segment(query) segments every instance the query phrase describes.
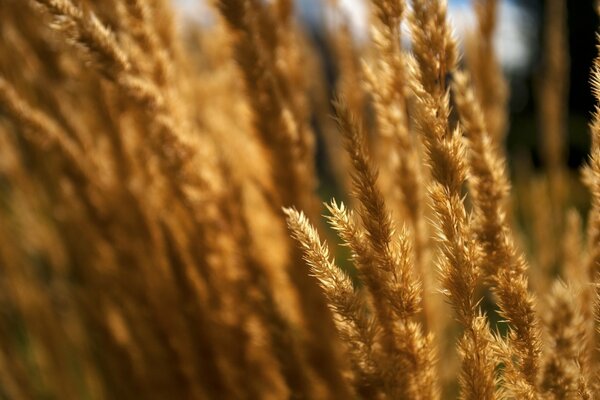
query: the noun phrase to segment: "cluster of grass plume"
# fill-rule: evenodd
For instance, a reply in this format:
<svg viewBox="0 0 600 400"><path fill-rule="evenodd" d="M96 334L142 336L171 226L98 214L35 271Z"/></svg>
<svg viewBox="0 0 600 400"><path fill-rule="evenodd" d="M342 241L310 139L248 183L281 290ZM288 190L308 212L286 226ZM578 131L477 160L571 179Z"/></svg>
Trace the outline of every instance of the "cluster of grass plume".
<svg viewBox="0 0 600 400"><path fill-rule="evenodd" d="M565 0L547 0L540 95L541 147L546 170L524 174L512 187L504 145L509 123L507 85L492 44L499 0L474 0L477 22L460 56L444 0L370 0L369 41L357 44L344 21L327 28L324 44L336 70L335 88L330 91L318 49L295 16L292 0L213 0L214 24L182 26L169 0L0 0L0 399L447 399L600 399L597 282L600 265L600 116L597 108L591 115L591 155L580 176L592 198L587 219L574 208L569 189L578 178L565 165L568 57ZM322 154L345 199L322 202L318 195L317 154ZM591 90L600 108L600 55L591 72ZM344 249L328 245L336 234ZM334 0L326 5L342 19ZM333 254L349 258L336 263Z"/></svg>

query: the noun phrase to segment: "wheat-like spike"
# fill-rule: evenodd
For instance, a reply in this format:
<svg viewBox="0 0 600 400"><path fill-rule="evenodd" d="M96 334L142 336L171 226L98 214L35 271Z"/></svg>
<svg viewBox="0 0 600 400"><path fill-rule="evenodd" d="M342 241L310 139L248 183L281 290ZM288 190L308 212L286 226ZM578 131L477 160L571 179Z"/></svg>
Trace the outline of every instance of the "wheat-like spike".
<svg viewBox="0 0 600 400"><path fill-rule="evenodd" d="M309 266L313 275L317 278L328 299L331 308L343 318L348 321L355 321L359 310L363 306L361 300L356 294L350 277L336 266L330 255L326 242L321 242L316 228L312 226L304 214L292 208L284 208L283 210L287 217L287 223L293 237L298 243L303 251L304 259Z"/></svg>
<svg viewBox="0 0 600 400"><path fill-rule="evenodd" d="M494 399L498 396L496 388L497 383L492 373L494 364L489 361L495 358L493 349L494 339L488 325L487 317L478 312L472 320L470 327L467 327L465 334L461 337L458 343L458 350L462 359L462 366L459 376L459 381L461 388L460 396L464 399Z"/></svg>
<svg viewBox="0 0 600 400"><path fill-rule="evenodd" d="M566 220L565 232L562 240L563 244L563 257L562 268L564 277L572 289L577 292L577 306L581 311L587 331L585 339L586 353L593 354L595 350L595 326L593 312L594 314L594 289L586 267L588 266L588 254L584 244L583 231L583 222L581 216L577 210L573 208L568 210L565 220ZM587 356L586 360L588 363L595 358Z"/></svg>
<svg viewBox="0 0 600 400"><path fill-rule="evenodd" d="M157 87L150 81L136 73L133 63L119 45L110 30L101 23L94 13L85 13L70 0L32 0L52 16L52 27L59 32L70 42L80 49L92 62L93 67L97 68L102 74L124 89L128 95L145 107L150 107L152 112L164 106L164 99Z"/></svg>
<svg viewBox="0 0 600 400"><path fill-rule="evenodd" d="M68 40L74 43L86 53L92 56L94 62L93 66L124 91L126 95L142 107L153 126L150 131L153 144L164 159L170 172L179 180L189 184L198 185L198 175L196 169L198 160L190 161L197 157L197 152L189 138L182 135L179 130L181 126L173 119L174 111L166 101L158 86L146 77L140 75L133 66L127 55L120 47L108 29L91 13L84 13L69 0L33 0L52 15L54 27Z"/></svg>
<svg viewBox="0 0 600 400"><path fill-rule="evenodd" d="M504 364L503 372L499 380L500 388L499 398L533 400L540 400L541 398L538 391L532 389L531 385L527 381L523 379L523 375L514 361L513 356L512 344L509 337L503 338L497 333L494 338L493 347L494 355Z"/></svg>
<svg viewBox="0 0 600 400"><path fill-rule="evenodd" d="M382 345L388 362L379 367L384 371L387 395L409 398L437 399L439 395L435 375L435 356L432 346L432 336L423 335L421 326L413 322L411 317L402 306L407 290L378 269L379 265L367 238L368 234L357 222L351 211L347 210L343 203L337 204L334 199L327 207L331 215L327 217L331 225L338 233L342 240L352 251L352 258L359 270L360 275L371 295L376 315L376 323L381 326L383 332ZM409 371L408 376L398 376L396 368L400 368L405 371ZM410 252L406 251L402 256L410 259ZM397 319L397 324L392 323Z"/></svg>
<svg viewBox="0 0 600 400"><path fill-rule="evenodd" d="M415 371L416 377L411 374L408 381L401 379L396 388L388 388L388 392L406 398L412 398L418 393L425 393L427 398L434 398L437 393L432 381L420 382L416 379L427 369L431 371L430 349L418 350L423 339L419 329L411 329L410 323L420 307L419 284L411 278L412 273L411 252L406 234L400 234L395 243L393 224L382 195L377 186L377 172L370 161L362 124L353 117L343 103L337 102L336 107L338 123L346 141L346 149L349 154L353 169L352 175L353 193L359 202L359 214L364 232L333 203L331 208L333 223L353 252L366 283L373 295L374 307L385 336L384 348L399 355L391 360L388 373L393 379L397 375L395 368L402 366L411 371ZM391 324L395 316L401 324L396 327Z"/></svg>
<svg viewBox="0 0 600 400"><path fill-rule="evenodd" d="M378 51L378 58L372 72L365 63L365 74L374 96L374 103L378 115L378 119L383 125L379 128L381 135L385 138L397 138L399 145L403 148L410 148L408 133L408 121L405 96L407 92L406 88L403 55L400 45L400 23L402 19L404 5L402 1L372 0L378 21L373 25L371 37Z"/></svg>
<svg viewBox="0 0 600 400"><path fill-rule="evenodd" d="M97 65L104 74L114 79L121 73L130 69L131 64L127 56L120 48L110 30L103 25L93 13L86 14L69 0L32 0L54 16L53 27L61 32L71 41L83 50Z"/></svg>
<svg viewBox="0 0 600 400"><path fill-rule="evenodd" d="M506 221L506 210L508 197L510 189L505 170L505 162L497 155L497 149L487 131L480 106L474 96L467 73L455 73L452 86L457 109L463 129L469 145L469 154L468 158L471 175L469 179L470 188L476 208L476 224L474 229L483 245L483 250L487 256L483 262L483 269L489 277L494 276L505 262L507 258L507 253L513 253L514 249L501 248L502 252L498 253L497 246L505 246L504 238L510 235ZM523 273L522 265L516 272Z"/></svg>
<svg viewBox="0 0 600 400"><path fill-rule="evenodd" d="M384 279L392 279L398 290L404 292L402 297L396 299L393 304L399 318L405 318L415 315L420 309L420 287L412 277L412 266L406 257L410 257L411 250L406 234L400 236L397 242L395 241L393 223L382 194L377 186L377 172L372 165L366 148L365 135L361 123L355 120L343 103L338 102L336 106L338 122L340 129L346 140L346 149L349 154L353 168L352 176L354 196L360 201L359 215L364 228L371 252L377 263L380 270L379 275Z"/></svg>
<svg viewBox="0 0 600 400"><path fill-rule="evenodd" d="M518 253L505 213L509 190L509 186L505 171L504 162L497 155L486 129L482 112L469 85L469 81L465 73L457 73L454 77L453 86L457 108L470 148L470 188L476 213L474 231L482 249L482 265L487 277L492 283L497 299L501 314L507 321L511 330L511 343L525 379L534 388L536 387L541 348L539 324L534 307L535 301L528 291L527 266L523 256Z"/></svg>
<svg viewBox="0 0 600 400"><path fill-rule="evenodd" d="M134 37L144 55L136 60L138 63L148 65L150 77L158 86L167 89L167 82L172 79L172 63L169 61L167 49L161 48L161 44L157 25L155 20L154 9L146 2L139 0L122 0L119 4L124 4L125 12L124 18L128 33Z"/></svg>
<svg viewBox="0 0 600 400"><path fill-rule="evenodd" d="M398 318L411 319L418 310L418 299L413 298L419 290L416 282L409 283L415 288L407 290L405 286L409 284L406 280L410 278L410 264L411 254L406 232L402 231L396 247L398 255L395 261L398 265L394 268L399 271L388 276L386 271L382 270L378 257L371 248L367 238L368 234L357 222L352 212L346 209L343 203L337 204L333 199L330 204L325 204L330 213L327 218L332 226L336 230L343 241L351 249L353 259L357 264L361 275L374 297L387 301ZM381 305L384 310L388 309L388 305ZM382 311L383 315L389 311Z"/></svg>
<svg viewBox="0 0 600 400"><path fill-rule="evenodd" d="M594 307L594 319L597 324L600 320L600 306L598 286L600 267L600 35L597 34L597 45L596 43L597 54L592 68L590 80L593 94L596 102L590 123L591 143L590 158L584 169L584 180L591 194L591 206L588 217L587 230L587 242L588 258L586 268L588 279L596 285L596 295ZM591 359L596 361L593 365L597 367L597 355ZM596 326L596 340L600 332Z"/></svg>
<svg viewBox="0 0 600 400"><path fill-rule="evenodd" d="M447 122L449 114L449 93L444 93L440 97L436 97L424 90L420 82L421 73L411 66L411 84L417 100L414 112L414 120L417 131L422 133L426 154L430 161L430 168L433 179L449 189L450 193L460 193L462 185L465 181L467 172L466 155L466 150L460 136L450 133Z"/></svg>
<svg viewBox="0 0 600 400"><path fill-rule="evenodd" d="M416 65L411 66L412 84L416 99L415 118L417 128L423 137L434 182L430 185L430 194L436 218L435 225L442 255L439 261L443 289L453 307L464 330L460 343L462 359L461 376L461 399L496 399L495 378L495 362L491 348L492 343L486 318L476 312L477 304L474 296L478 274L477 265L478 249L469 226L471 221L465 207L461 190L467 175L466 152L458 127L453 133L448 126L449 106L449 95L445 85L446 75L454 70L456 61L456 46L447 23L445 1L413 1L413 10L410 21Z"/></svg>
<svg viewBox="0 0 600 400"><path fill-rule="evenodd" d="M374 348L375 342L375 324L366 313L366 305L363 299L355 289L349 276L338 267L330 257L328 247L325 242L321 242L317 231L310 223L304 214L292 208L283 208L287 218L287 222L293 238L297 241L303 251L303 258L309 266L313 275L317 278L323 291L334 314L337 329L342 338L350 349L353 367L358 368L356 380L359 391L374 390L380 377L377 377L377 355Z"/></svg>
<svg viewBox="0 0 600 400"><path fill-rule="evenodd" d="M445 92L445 79L454 69L458 58L455 40L453 40L450 27L446 19L447 5L446 0L412 0L412 11L409 15L409 22L414 56L421 71L421 83L425 91L437 97Z"/></svg>
<svg viewBox="0 0 600 400"><path fill-rule="evenodd" d="M383 334L383 342L384 350L389 354L395 352L395 341L393 327L394 316L390 305L387 301L389 293L387 285L388 281L383 273L379 268L374 254L368 240L366 231L358 222L352 212L346 208L343 203L338 204L333 199L330 204L325 204L330 214L327 218L331 226L338 234L342 240L343 244L349 247L351 251L352 259L358 270L361 278L371 294L376 319L375 323L380 326Z"/></svg>
<svg viewBox="0 0 600 400"><path fill-rule="evenodd" d="M560 281L554 283L549 300L549 307L545 322L550 338L542 374L541 387L546 394L558 399L582 399L591 398L591 390L588 381L588 373L585 369L588 364L586 359L587 355L586 345L588 330L581 310L577 305L577 295L572 288Z"/></svg>
<svg viewBox="0 0 600 400"><path fill-rule="evenodd" d="M422 172L420 167L418 149L410 131L410 122L408 114L407 96L409 92L405 67L406 57L401 48L400 24L404 15L405 1L372 0L377 19L372 26L372 38L378 52L377 60L372 69L365 63L364 74L371 92L376 113L379 137L379 146L385 159L380 165L389 168L392 175L388 180L399 187L403 213L408 217L413 234L413 239L416 269L421 276L426 275L422 264L426 239L424 229Z"/></svg>
<svg viewBox="0 0 600 400"><path fill-rule="evenodd" d="M362 223L368 235L369 240L375 252L383 253L387 251L393 234L391 218L386 209L385 201L376 184L378 173L371 163L366 146L366 136L361 122L357 121L355 117L350 114L345 103L337 102L335 106L339 129L345 140L345 147L350 157L352 169L353 195L357 198L361 206L359 213Z"/></svg>
<svg viewBox="0 0 600 400"><path fill-rule="evenodd" d="M592 92L596 100L596 104L592 116L592 120L590 124L591 138L591 151L590 159L584 170L587 185L592 195L590 213L588 219L588 232L587 230L589 258L587 270L589 279L595 281L600 270L600 55L597 55L592 68L591 78ZM600 54L600 38L598 38L597 50Z"/></svg>
<svg viewBox="0 0 600 400"><path fill-rule="evenodd" d="M459 346L462 363L460 374L461 390L461 398L470 399L496 399L495 385L495 358L492 351L492 340L487 323L487 319L476 311L476 302L474 298L474 292L477 279L476 265L477 255L477 250L474 243L470 240L469 223L462 201L457 197L449 197L447 190L435 182L431 188L431 193L434 210L438 219L438 240L441 246L442 256L438 262L441 273L442 286L451 303L464 330Z"/></svg>
<svg viewBox="0 0 600 400"><path fill-rule="evenodd" d="M429 54L429 49L421 55L415 54L419 70L415 66L411 66L412 84L417 102L415 113L415 122L419 131L423 134L434 182L430 189L431 195L434 200L433 204L439 219L438 227L438 235L441 242L449 245L454 242L457 252L455 253L448 247L445 252L448 258L458 262L454 278L448 275L444 277L454 282L451 296L456 296L454 303L461 314L463 322L474 309L473 293L476 276L474 265L464 265L462 260L472 264L475 250L473 246L465 247L461 241L467 240L467 217L462 200L461 188L466 178L465 149L458 132L448 133L449 97L440 87L441 83L434 76L439 76L441 69L432 70L427 61L430 57L437 59L437 55ZM433 2L413 4L415 10L410 22L413 33L413 40L417 42L424 41L418 48L432 44L427 42L431 27L422 20L429 19ZM438 51L445 52L445 46L439 47L444 42L438 38ZM430 86L431 90L426 90L425 85ZM442 22L446 25L445 16ZM425 78L426 73L431 76ZM437 36L441 33L436 31Z"/></svg>

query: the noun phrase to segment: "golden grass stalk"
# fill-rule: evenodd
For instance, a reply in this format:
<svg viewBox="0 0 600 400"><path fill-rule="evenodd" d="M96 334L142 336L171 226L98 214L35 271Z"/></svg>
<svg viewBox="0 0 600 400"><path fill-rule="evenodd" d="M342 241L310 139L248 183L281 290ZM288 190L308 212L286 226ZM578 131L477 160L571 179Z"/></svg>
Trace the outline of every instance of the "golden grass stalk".
<svg viewBox="0 0 600 400"><path fill-rule="evenodd" d="M590 158L587 164L582 168L583 179L591 194L591 207L588 214L587 231L587 249L588 255L586 264L587 278L596 285L596 297L594 305L594 319L597 325L599 319L598 286L598 273L600 270L600 107L600 55L597 54L592 68L590 80L593 94L596 102L592 117L590 124L591 140ZM592 358L593 365L597 367L597 353ZM595 334L596 341L598 337L598 330L596 327ZM600 52L600 43L597 43L597 51Z"/></svg>
<svg viewBox="0 0 600 400"><path fill-rule="evenodd" d="M315 185L314 178L311 174L312 150L305 136L310 134L299 129L301 122L296 117L294 106L290 101L287 84L274 62L280 39L276 23L268 13L264 6L253 0L239 0L232 2L222 1L218 3L219 10L226 22L234 42L236 57L241 70L252 109L256 133L269 153L272 174L279 193L277 202L288 204L294 202L312 215L316 206L312 193ZM252 93L264 93L260 96L253 96ZM303 199L299 204L298 199Z"/></svg>
<svg viewBox="0 0 600 400"><path fill-rule="evenodd" d="M586 331L585 340L585 348L587 367L589 370L591 363L596 357L589 356L595 352L594 296L594 287L590 278L590 272L585 268L589 267L587 249L585 245L583 234L583 223L580 215L578 211L574 209L569 209L565 218L566 223L563 241L563 247L562 251L563 257L563 266L562 264L563 275L571 290L575 292L577 296L575 304L581 312Z"/></svg>
<svg viewBox="0 0 600 400"><path fill-rule="evenodd" d="M467 65L473 80L474 91L483 113L485 123L491 139L496 147L500 149L506 136L508 117L508 86L494 48L494 36L497 32L499 0L476 0L474 4L477 20L477 29L469 35L467 39L465 53Z"/></svg>
<svg viewBox="0 0 600 400"><path fill-rule="evenodd" d="M55 149L62 157L66 163L70 174L82 184L92 183L90 167L85 163L81 148L77 148L77 144L67 135L53 119L42 111L36 109L32 106L23 98L19 94L10 83L0 76L0 105L22 126L28 131L26 139L31 141L32 145L43 151L49 148Z"/></svg>
<svg viewBox="0 0 600 400"><path fill-rule="evenodd" d="M402 232L396 237L393 223L382 194L377 185L377 173L371 163L366 146L366 138L361 123L354 118L342 102L338 102L336 105L338 125L346 141L346 148L350 156L352 167L353 195L358 201L359 226L345 211L343 206L339 207L333 202L329 208L332 213L330 221L345 242L351 249L361 276L371 295L375 314L382 331L382 346L388 357L388 364L384 366L385 373L392 382L387 385L386 390L396 396L411 398L422 395L426 398L437 398L437 390L433 381L433 355L428 338L422 336L421 327L413 322L421 308L420 283L413 278L412 254L406 233ZM410 371L406 377L397 375L398 367Z"/></svg>
<svg viewBox="0 0 600 400"><path fill-rule="evenodd" d="M422 172L419 163L420 159L417 145L411 131L407 100L410 88L407 84L407 74L405 70L406 58L401 48L402 38L400 32L400 25L403 19L405 6L404 1L373 0L373 5L376 18L372 28L372 38L378 53L374 67L364 64L365 75L376 112L379 154L385 159L380 164L388 174L388 192L399 193L400 209L402 216L410 222L409 226L412 231L415 267L425 284L428 273L424 269L424 252L426 244L423 198Z"/></svg>
<svg viewBox="0 0 600 400"><path fill-rule="evenodd" d="M254 133L259 139L265 150L275 191L269 192L272 208L295 204L314 217L317 209L314 193L316 183L312 163L313 152L312 133L300 118L299 106L291 96L292 90L297 89L287 81L286 72L279 69L274 62L283 40L276 16L272 15L267 7L254 0L242 0L232 2L222 1L217 3L218 9L226 23L233 41L235 56L243 77L248 100L251 108ZM345 393L346 387L339 371L339 358L336 353L333 325L323 296L320 292L315 279L307 275L300 265L300 255L293 246L289 269L292 282L305 301L300 303L307 330L305 339L310 350L309 362L322 379L334 392ZM253 93L262 93L258 97Z"/></svg>
<svg viewBox="0 0 600 400"><path fill-rule="evenodd" d="M197 155L190 138L181 133L181 124L173 118L175 110L152 80L142 74L135 62L120 46L109 29L105 27L93 13L85 13L69 0L36 0L39 5L53 16L53 27L72 43L81 50L85 58L91 61L92 66L117 85L129 97L141 107L152 122L151 139L166 163L167 168L172 170L173 175L184 181L195 179L198 175L189 171L190 166L198 161L193 160Z"/></svg>
<svg viewBox="0 0 600 400"><path fill-rule="evenodd" d="M339 335L349 349L351 362L355 375L355 385L358 392L364 394L379 390L382 378L378 376L378 355L375 347L376 335L374 321L368 316L367 305L364 298L356 291L349 276L333 263L330 257L327 245L320 241L317 231L309 222L304 214L293 209L283 209L287 216L288 226L292 235L303 249L304 259L311 269L311 273L317 278L332 310Z"/></svg>
<svg viewBox="0 0 600 400"><path fill-rule="evenodd" d="M361 123L354 119L343 103L337 103L336 108L339 127L346 140L346 148L349 154L353 168L352 176L353 184L353 194L359 202L359 214L371 256L375 258L375 264L380 271L374 270L374 279L385 281L382 276L390 276L396 281L392 283L394 290L402 290L398 297L384 289L380 296L396 300L392 302L399 317L413 316L420 310L420 287L412 278L412 265L408 261L411 253L405 254L409 247L408 243L404 243L405 235L401 244L402 248L396 248L393 223L383 197L377 186L377 173L370 161L366 146L365 134L361 127ZM400 254L395 253L399 250Z"/></svg>
<svg viewBox="0 0 600 400"><path fill-rule="evenodd" d="M453 86L456 104L470 149L470 192L472 196L475 210L474 232L481 247L481 264L486 276L491 282L502 317L506 319L510 330L509 339L513 349L515 360L522 375L522 379L529 384L535 393L537 383L541 348L539 324L534 306L535 301L528 291L527 265L522 255L519 254L506 217L506 205L510 188L503 161L499 157L485 126L482 112L469 85L466 75L459 73L454 75Z"/></svg>
<svg viewBox="0 0 600 400"><path fill-rule="evenodd" d="M37 4L53 15L53 27L65 35L65 37L87 54L94 63L106 76L116 79L122 72L130 70L132 66L126 55L120 48L112 32L101 23L94 13L86 14L70 0L36 0Z"/></svg>
<svg viewBox="0 0 600 400"><path fill-rule="evenodd" d="M589 261L588 271L590 279L595 279L600 268L600 111L598 108L600 105L600 58L597 57L594 61L591 80L592 87L592 91L596 100L596 108L594 111L590 125L592 147L589 161L584 170L587 183L592 195L590 213L588 219L588 241Z"/></svg>
<svg viewBox="0 0 600 400"><path fill-rule="evenodd" d="M478 276L477 263L479 250L469 227L470 219L465 208L462 191L467 172L466 153L459 129L452 131L449 127L449 95L445 85L446 75L454 70L457 57L455 45L446 20L446 3L435 1L414 1L410 22L416 66L413 65L411 81L416 100L415 111L415 123L423 138L433 179L429 190L436 219L435 224L441 255L438 264L441 273L442 287L456 313L459 322L464 330L459 345L462 362L459 380L461 397L467 399L496 399L495 366L492 350L492 337L485 317L476 311L475 289Z"/></svg>
<svg viewBox="0 0 600 400"><path fill-rule="evenodd" d="M578 305L577 295L572 288L558 280L554 285L550 296L549 307L545 322L550 336L550 343L547 349L541 380L541 389L549 398L564 399L591 399L592 395L587 368L587 351L586 347L588 331L582 312Z"/></svg>

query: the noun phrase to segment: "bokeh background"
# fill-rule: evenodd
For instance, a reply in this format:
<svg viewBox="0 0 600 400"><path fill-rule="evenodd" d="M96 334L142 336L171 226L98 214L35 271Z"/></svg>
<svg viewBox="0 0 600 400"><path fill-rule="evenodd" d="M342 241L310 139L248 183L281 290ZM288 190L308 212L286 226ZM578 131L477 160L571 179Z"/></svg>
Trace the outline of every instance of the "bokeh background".
<svg viewBox="0 0 600 400"><path fill-rule="evenodd" d="M539 122L536 118L537 113L540 76L545 61L541 50L544 37L544 0L499 0L499 17L495 41L496 50L510 84L510 125L507 140L508 153L511 164L525 160L536 168L543 167L539 150L540 134ZM598 20L593 0L567 0L568 28L568 41L570 57L569 72L570 82L568 106L569 110L566 136L568 165L575 172L587 158L589 146L587 123L593 104L589 83L589 74L595 52L595 33L598 26ZM339 15L332 19L327 0L296 0L295 5L299 19L306 25L318 47L322 50L327 75L331 81L336 81L335 72L327 61L331 54L323 39L327 25L335 22ZM359 44L368 39L367 23L368 15L367 0L338 0L339 7L352 28L354 38ZM457 38L463 43L466 35L476 27L472 1L478 0L450 0L448 4L450 17L455 27ZM214 24L215 18L208 3L201 0L175 0L183 23L202 24Z"/></svg>

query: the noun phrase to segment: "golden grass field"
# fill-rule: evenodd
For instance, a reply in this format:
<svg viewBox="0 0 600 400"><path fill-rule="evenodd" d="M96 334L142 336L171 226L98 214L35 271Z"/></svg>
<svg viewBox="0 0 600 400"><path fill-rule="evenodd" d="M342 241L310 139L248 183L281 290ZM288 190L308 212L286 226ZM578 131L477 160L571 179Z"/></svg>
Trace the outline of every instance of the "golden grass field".
<svg viewBox="0 0 600 400"><path fill-rule="evenodd" d="M600 111L590 110L591 154L580 172L568 169L566 159L568 68L566 0L547 0L544 18L544 69L538 96L543 170L515 162L510 173L505 142L510 123L509 90L492 43L497 21L498 0L475 0L476 24L464 46L456 45L444 0L371 0L369 41L357 44L345 22L329 28L326 38L337 75L332 91L323 70L324 58L294 15L292 0L214 0L215 24L181 26L170 0L0 0L0 399L587 399L600 398L598 274L600 270ZM320 198L317 149L339 186L338 199ZM600 57L585 79L600 105Z"/></svg>

